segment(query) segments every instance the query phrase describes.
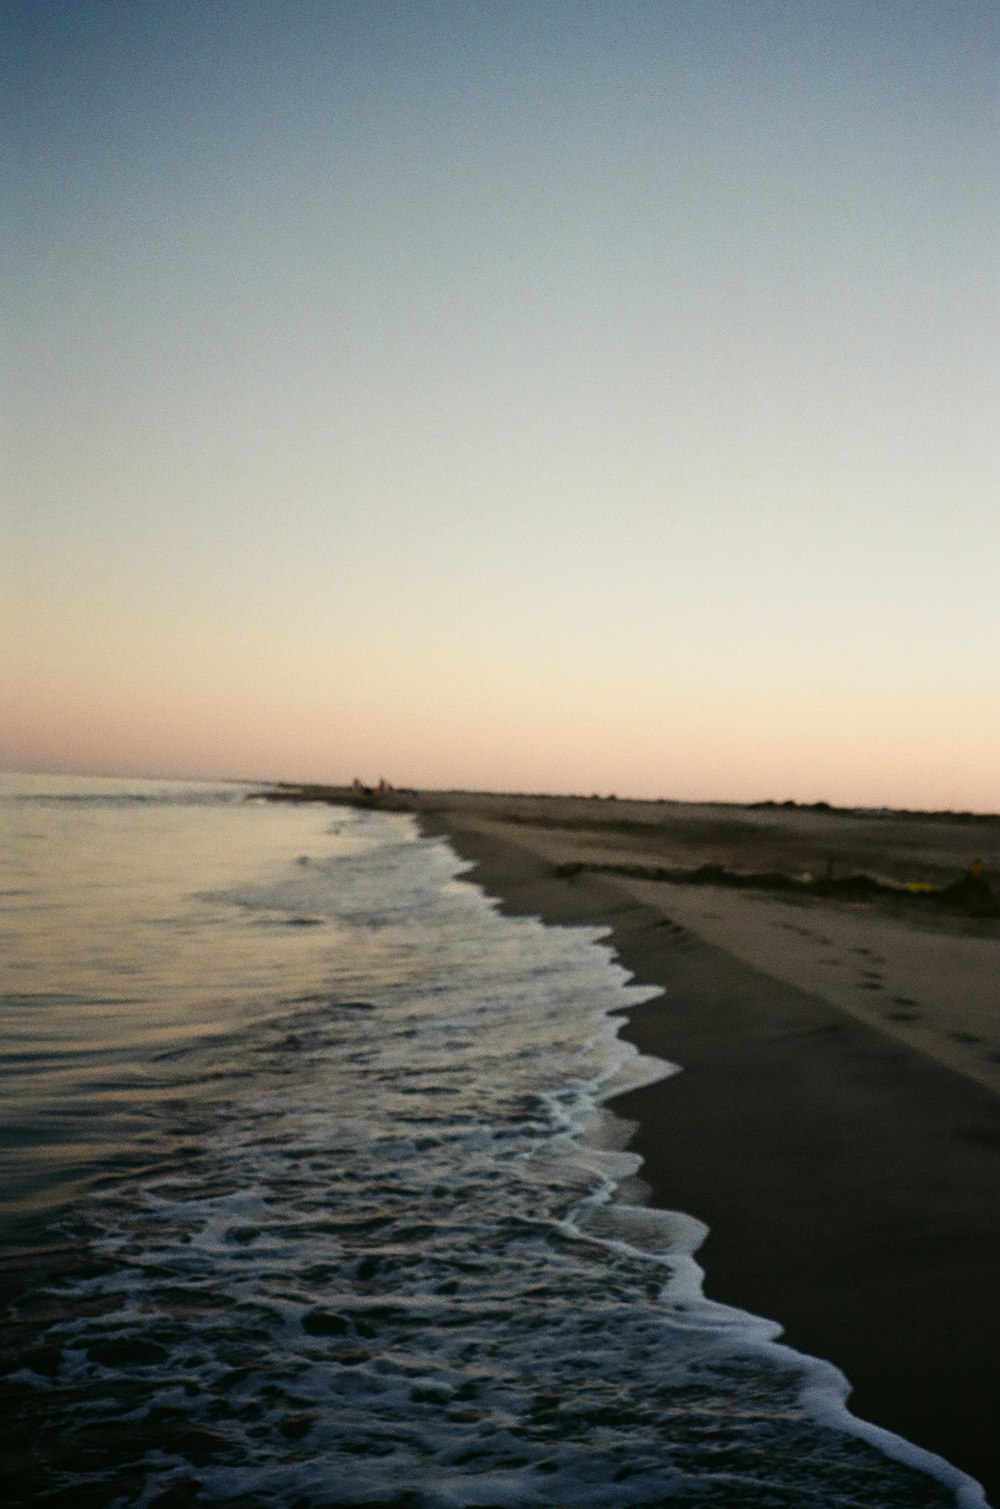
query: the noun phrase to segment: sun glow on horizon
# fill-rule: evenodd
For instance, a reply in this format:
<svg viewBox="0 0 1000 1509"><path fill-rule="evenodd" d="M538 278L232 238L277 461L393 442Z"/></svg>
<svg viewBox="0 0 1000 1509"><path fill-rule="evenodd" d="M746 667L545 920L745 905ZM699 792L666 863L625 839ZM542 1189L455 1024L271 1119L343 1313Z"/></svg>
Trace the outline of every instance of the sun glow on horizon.
<svg viewBox="0 0 1000 1509"><path fill-rule="evenodd" d="M267 11L78 5L41 11L17 0L8 25L13 130L2 183L13 229L8 287L10 365L0 761L11 766L338 782L360 774L421 786L982 810L1000 809L998 401L1000 195L994 187L1000 18L992 7L836 1L826 8L540 4L302 7L279 24Z"/></svg>

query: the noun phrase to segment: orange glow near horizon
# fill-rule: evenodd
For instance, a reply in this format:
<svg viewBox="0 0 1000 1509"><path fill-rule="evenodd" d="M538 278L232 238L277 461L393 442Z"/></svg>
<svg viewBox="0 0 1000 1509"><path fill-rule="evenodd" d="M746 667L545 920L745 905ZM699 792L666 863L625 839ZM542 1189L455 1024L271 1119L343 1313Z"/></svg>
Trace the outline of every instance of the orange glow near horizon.
<svg viewBox="0 0 1000 1509"><path fill-rule="evenodd" d="M399 705L396 716L349 706L257 705L244 699L212 708L183 699L137 700L129 706L95 696L21 704L13 709L20 737L6 739L1 756L6 768L87 773L347 783L355 776L424 788L545 792L740 802L760 800L829 801L835 805L990 811L998 807L976 743L971 745L957 724L949 745L932 731L876 725L871 718L862 726L747 720L741 708L703 707L696 721L605 715L596 707L588 718L571 709L554 709L544 724L536 712L519 726L511 711L478 703Z"/></svg>
<svg viewBox="0 0 1000 1509"><path fill-rule="evenodd" d="M1000 809L998 301L994 270L1000 207L981 187L994 173L997 32L980 7L959 8L942 27L904 7L846 7L837 26L813 7L624 7L472 7L439 28L433 7L306 7L279 29L263 16L168 8L129 21L111 46L83 0L31 34L11 25L12 143L1 167L12 230L9 506L3 517L0 764L41 769L341 781L356 775L427 786L989 810Z"/></svg>

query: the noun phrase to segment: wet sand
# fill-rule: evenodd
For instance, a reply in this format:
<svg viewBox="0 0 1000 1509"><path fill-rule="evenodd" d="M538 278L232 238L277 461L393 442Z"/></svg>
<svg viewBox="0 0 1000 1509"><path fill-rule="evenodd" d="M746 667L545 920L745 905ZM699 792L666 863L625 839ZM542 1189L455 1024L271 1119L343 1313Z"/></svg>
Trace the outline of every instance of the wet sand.
<svg viewBox="0 0 1000 1509"><path fill-rule="evenodd" d="M1000 1271L1000 919L925 907L901 896L871 903L650 879L653 869L714 864L739 873L772 871L793 876L862 871L891 883L949 884L980 856L989 874L1000 875L1000 822L893 815L429 793L383 799L383 804L415 811L427 832L443 833L477 868L471 875L508 910L556 922L607 925L619 957L640 981L661 984L665 996L630 1013L623 1032L644 1051L683 1066L680 1075L617 1099L613 1109L631 1123L651 1201L696 1215L711 1228L700 1254L708 1296L781 1322L788 1344L835 1362L851 1380L853 1412L940 1454L984 1483L991 1503L1000 1505L998 1295Z"/></svg>

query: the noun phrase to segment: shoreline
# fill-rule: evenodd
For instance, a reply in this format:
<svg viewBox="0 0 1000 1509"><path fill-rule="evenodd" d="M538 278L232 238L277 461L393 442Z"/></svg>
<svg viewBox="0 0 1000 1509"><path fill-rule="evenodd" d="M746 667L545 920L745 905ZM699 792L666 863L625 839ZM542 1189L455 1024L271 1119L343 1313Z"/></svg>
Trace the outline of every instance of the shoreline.
<svg viewBox="0 0 1000 1509"><path fill-rule="evenodd" d="M639 1176L653 1205L688 1212L710 1227L698 1257L707 1297L781 1323L783 1343L836 1364L851 1382L850 1412L944 1458L982 1483L991 1504L1000 1505L1000 1451L994 1418L1000 1383L998 1335L1000 1068L990 1007L1000 1003L1000 930L995 921L946 919L918 927L886 910L811 898L804 911L775 900L650 880L609 870L633 863L637 846L674 865L703 812L676 804L627 804L645 810L589 813L573 798L511 798L424 792L379 804L414 814L424 832L443 836L475 869L468 875L507 911L557 924L605 926L617 957L638 983L660 985L665 995L626 1012L622 1035L646 1054L680 1064L682 1073L614 1098L608 1108L634 1126L628 1146L644 1158ZM731 810L711 815L712 843L699 857L761 870L772 867L775 846L806 839ZM936 883L956 878L945 822L934 817L936 852L920 850L920 819L906 814L869 868L893 881L917 866ZM877 978L908 969L922 995L894 1019ZM302 787L301 799L338 801L338 795ZM946 1025L971 1009L977 1031ZM950 962L939 978L930 966L943 948ZM989 828L969 836L979 845L998 842ZM849 944L859 925L872 945ZM848 822L854 851L864 837Z"/></svg>

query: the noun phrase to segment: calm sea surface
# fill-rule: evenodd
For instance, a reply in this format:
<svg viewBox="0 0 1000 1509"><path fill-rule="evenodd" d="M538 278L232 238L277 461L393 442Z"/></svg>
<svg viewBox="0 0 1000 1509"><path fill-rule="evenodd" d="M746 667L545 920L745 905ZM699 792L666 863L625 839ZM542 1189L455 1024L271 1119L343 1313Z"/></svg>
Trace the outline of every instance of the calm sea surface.
<svg viewBox="0 0 1000 1509"><path fill-rule="evenodd" d="M98 779L0 776L2 994L2 1467L5 1504L179 1509L185 1505L457 1509L461 1506L785 1506L790 1509L981 1504L976 1485L910 1446L850 1420L835 1370L776 1345L773 1326L701 1299L696 1220L636 1205L636 1159L621 1150L627 1131L601 1108L607 1095L670 1071L617 1041L617 1010L643 1001L596 932L500 917L444 842L424 840L406 816L248 802L241 787Z"/></svg>

